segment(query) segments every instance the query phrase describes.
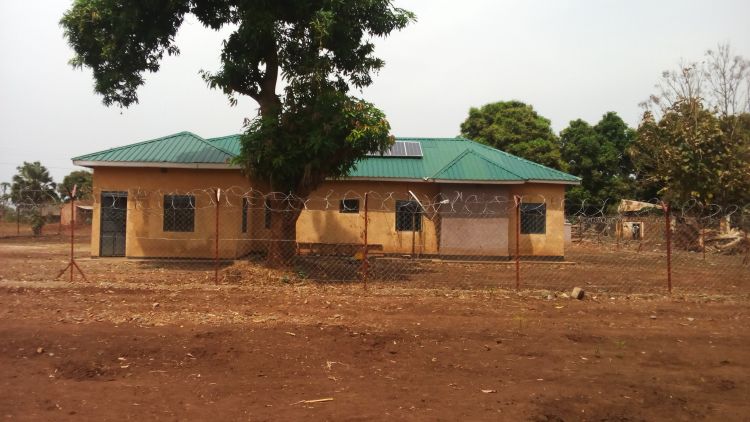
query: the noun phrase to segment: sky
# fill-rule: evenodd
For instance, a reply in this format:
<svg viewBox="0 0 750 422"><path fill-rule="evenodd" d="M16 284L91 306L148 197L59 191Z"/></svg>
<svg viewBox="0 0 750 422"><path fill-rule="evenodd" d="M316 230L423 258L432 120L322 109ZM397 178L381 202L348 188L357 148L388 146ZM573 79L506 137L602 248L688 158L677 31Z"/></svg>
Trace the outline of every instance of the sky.
<svg viewBox="0 0 750 422"><path fill-rule="evenodd" d="M524 100L551 121L555 132L564 129L571 120L581 118L594 124L607 111L616 111L630 126L637 126L642 110L637 105L652 93L662 71L675 68L680 59L696 60L718 43L730 42L736 53L750 58L750 0L463 0L395 0L396 5L416 12L419 21L386 39L377 40L377 55L387 62L370 87L355 94L379 106L387 115L394 135L405 137L455 137L470 108L502 100ZM176 37L182 55L164 58L160 72L147 75L147 82L139 92L140 103L128 109L106 108L93 90L91 71L72 69L67 63L72 56L58 21L72 2L63 0L0 0L0 181L9 181L22 161L42 161L58 182L73 169L70 157L188 130L206 138L241 132L243 119L257 115L256 103L244 98L233 108L219 91L209 90L197 72L218 69L221 43L229 31L211 32L189 16Z"/></svg>

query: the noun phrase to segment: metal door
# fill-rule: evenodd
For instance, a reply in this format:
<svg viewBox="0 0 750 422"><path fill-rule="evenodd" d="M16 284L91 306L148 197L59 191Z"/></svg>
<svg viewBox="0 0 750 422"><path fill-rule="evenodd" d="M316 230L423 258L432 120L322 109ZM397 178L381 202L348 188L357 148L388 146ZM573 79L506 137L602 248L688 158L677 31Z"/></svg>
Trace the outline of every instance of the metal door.
<svg viewBox="0 0 750 422"><path fill-rule="evenodd" d="M126 234L127 206L127 192L103 192L101 195L100 218L100 256L125 256Z"/></svg>

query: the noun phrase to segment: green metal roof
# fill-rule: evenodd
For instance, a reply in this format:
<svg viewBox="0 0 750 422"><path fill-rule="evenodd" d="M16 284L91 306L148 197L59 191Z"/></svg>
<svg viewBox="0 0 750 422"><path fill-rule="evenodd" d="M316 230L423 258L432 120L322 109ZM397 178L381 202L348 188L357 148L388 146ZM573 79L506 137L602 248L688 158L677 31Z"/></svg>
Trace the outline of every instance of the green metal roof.
<svg viewBox="0 0 750 422"><path fill-rule="evenodd" d="M189 132L181 132L173 135L84 155L73 158L73 161L94 162L136 162L159 163L206 163L223 164L232 159L235 155L214 144L209 142L198 136Z"/></svg>
<svg viewBox="0 0 750 422"><path fill-rule="evenodd" d="M504 181L512 182L535 181L545 181L577 184L581 179L464 138L397 138L398 141L420 142L424 157L390 157L368 156L359 161L348 177L354 178L409 179L479 182ZM105 162L109 165L114 165L118 162L169 163L181 164L196 163L207 163L224 164L240 153L240 134L214 138L204 139L189 132L182 132L174 135L77 157L72 160L94 166L99 162Z"/></svg>

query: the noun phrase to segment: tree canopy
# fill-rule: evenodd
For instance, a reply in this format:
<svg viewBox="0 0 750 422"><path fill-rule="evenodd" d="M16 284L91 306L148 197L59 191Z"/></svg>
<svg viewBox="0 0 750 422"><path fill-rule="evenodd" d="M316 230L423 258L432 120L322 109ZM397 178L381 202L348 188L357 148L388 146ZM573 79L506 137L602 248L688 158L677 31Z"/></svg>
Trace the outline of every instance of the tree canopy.
<svg viewBox="0 0 750 422"><path fill-rule="evenodd" d="M635 132L614 112L607 112L597 124L593 127L581 119L571 121L568 127L561 132L561 153L570 173L582 178L581 186L572 187L568 194L568 199L575 203L589 202L595 204L602 204L605 200L615 201L628 197L634 197L634 172L628 150L635 137Z"/></svg>
<svg viewBox="0 0 750 422"><path fill-rule="evenodd" d="M650 112L646 112L638 130L638 136L631 149L635 166L644 184L650 186L666 199L684 202L695 199L704 204L714 203L724 205L740 203L750 199L750 134L747 115L737 116L717 116L707 109L698 98L685 98L676 101L657 121Z"/></svg>
<svg viewBox="0 0 750 422"><path fill-rule="evenodd" d="M341 176L366 152L386 150L393 141L385 115L371 104L348 95L350 88L362 88L372 84L372 74L382 68L384 61L374 56L373 38L385 36L406 26L415 19L411 12L393 6L390 0L293 1L237 0L157 0L135 4L121 0L77 0L60 21L76 55L70 62L75 66L86 66L93 70L96 91L102 95L105 104L127 107L138 102L137 90L144 82L144 72L158 72L162 56L179 54L175 36L186 15L193 14L204 26L216 30L230 24L234 29L223 45L220 68L216 71L201 71L203 78L211 88L222 90L234 105L238 95L250 96L260 105L260 117L247 119L240 162L253 175L276 190L305 195L327 177ZM276 92L279 78L286 82L284 94Z"/></svg>
<svg viewBox="0 0 750 422"><path fill-rule="evenodd" d="M561 157L558 139L551 127L550 120L538 114L532 106L519 101L502 101L470 109L468 118L461 124L461 134L466 137L529 160L557 169L565 170L566 166Z"/></svg>
<svg viewBox="0 0 750 422"><path fill-rule="evenodd" d="M223 44L219 70L200 72L210 88L220 89L234 106L239 95L249 96L259 104L259 115L246 119L241 153L237 160L261 187L305 197L327 178L344 176L359 158L370 152L383 152L394 142L385 115L372 104L349 95L350 88L361 89L372 84L372 75L384 66L384 61L374 55L373 38L386 36L416 20L413 13L394 6L390 0L312 0L303 2L292 0L156 0L135 3L123 0L77 0L60 21L74 53L71 65L92 68L95 81L95 91L102 95L104 104L127 107L138 102L137 90L144 82L144 73L158 71L163 56L180 54L174 38L187 14L192 14L206 27L217 30L229 25L233 30ZM297 215L289 219L277 219L271 225L275 238L294 238ZM273 200L270 207L283 210L288 206ZM285 82L283 93L276 92L279 81Z"/></svg>
<svg viewBox="0 0 750 422"><path fill-rule="evenodd" d="M48 171L39 161L33 162L25 162L20 166L17 167L17 174L13 176L12 183L10 189L10 199L16 206L31 207L35 207L57 201L58 197L56 190L56 185Z"/></svg>
<svg viewBox="0 0 750 422"><path fill-rule="evenodd" d="M93 176L91 172L86 170L75 170L64 177L62 182L57 187L60 198L68 198L74 186L77 186L77 191L76 195L77 199L90 199L92 194L93 182Z"/></svg>

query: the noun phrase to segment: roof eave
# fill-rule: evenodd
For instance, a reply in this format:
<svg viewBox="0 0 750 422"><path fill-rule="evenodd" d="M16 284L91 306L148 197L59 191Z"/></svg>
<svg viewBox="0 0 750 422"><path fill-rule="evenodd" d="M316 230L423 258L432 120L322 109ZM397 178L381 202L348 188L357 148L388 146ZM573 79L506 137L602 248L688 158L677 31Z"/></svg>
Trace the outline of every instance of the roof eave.
<svg viewBox="0 0 750 422"><path fill-rule="evenodd" d="M232 170L242 168L238 165L225 163L183 163L161 162L132 162L98 161L73 160L73 164L79 166L92 168L95 167L115 167L138 168L142 168L146 167L151 168L173 168L196 169L225 169Z"/></svg>
<svg viewBox="0 0 750 422"><path fill-rule="evenodd" d="M533 183L554 184L575 185L579 185L581 184L581 180L553 180L535 179L531 179L526 182L529 183Z"/></svg>
<svg viewBox="0 0 750 422"><path fill-rule="evenodd" d="M457 184L491 184L496 185L500 184L505 185L512 185L523 184L527 182L523 180L487 180L465 179L460 180L454 179L431 179L429 180L436 183Z"/></svg>

